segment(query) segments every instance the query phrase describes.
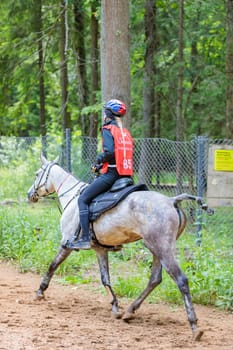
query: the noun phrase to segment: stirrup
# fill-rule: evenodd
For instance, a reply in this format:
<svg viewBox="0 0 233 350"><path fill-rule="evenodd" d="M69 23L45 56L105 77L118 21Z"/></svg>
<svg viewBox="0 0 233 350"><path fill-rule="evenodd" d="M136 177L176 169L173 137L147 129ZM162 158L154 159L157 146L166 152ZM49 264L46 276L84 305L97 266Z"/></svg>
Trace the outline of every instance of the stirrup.
<svg viewBox="0 0 233 350"><path fill-rule="evenodd" d="M70 242L70 241L67 242L66 247L73 250L81 250L79 249L86 250L91 249L91 246L90 241L86 240L83 240L81 237L79 240L73 241Z"/></svg>

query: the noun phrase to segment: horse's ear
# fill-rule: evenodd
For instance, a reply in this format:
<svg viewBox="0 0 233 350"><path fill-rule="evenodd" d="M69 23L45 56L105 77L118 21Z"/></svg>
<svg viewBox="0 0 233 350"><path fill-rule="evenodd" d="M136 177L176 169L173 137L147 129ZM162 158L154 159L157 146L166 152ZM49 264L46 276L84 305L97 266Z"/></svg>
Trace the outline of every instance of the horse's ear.
<svg viewBox="0 0 233 350"><path fill-rule="evenodd" d="M45 165L46 163L47 165L48 161L45 157L41 151L40 157L41 163Z"/></svg>
<svg viewBox="0 0 233 350"><path fill-rule="evenodd" d="M56 163L60 162L59 161L59 156L57 156L53 162Z"/></svg>

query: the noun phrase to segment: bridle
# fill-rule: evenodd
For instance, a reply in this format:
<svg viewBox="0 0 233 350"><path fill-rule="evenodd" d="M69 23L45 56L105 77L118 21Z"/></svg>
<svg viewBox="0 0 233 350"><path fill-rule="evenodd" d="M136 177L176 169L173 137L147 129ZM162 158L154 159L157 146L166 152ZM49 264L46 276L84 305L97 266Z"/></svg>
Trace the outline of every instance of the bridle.
<svg viewBox="0 0 233 350"><path fill-rule="evenodd" d="M35 181L33 185L33 190L34 196L38 197L48 197L46 196L51 195L55 192L49 192L48 188L47 187L47 183L50 173L51 170L54 165L59 165L55 162L51 162L44 166L42 165L41 169L43 170L43 171L38 182L37 186L35 186ZM84 183L78 190L76 193L67 204L63 210L64 211L72 201L73 199L77 197L78 194L82 193L82 192L88 184ZM79 181L67 190L58 196L58 200L59 199L64 196L78 185L79 185L81 181ZM57 191L56 189L57 194L63 185L70 175L69 173L65 178L58 187ZM42 196L38 195L38 190L43 187L45 187L46 194ZM47 170L47 173L44 181L42 184L42 180L46 172ZM59 211L61 212L59 205ZM53 198L51 199L55 199L57 198Z"/></svg>
<svg viewBox="0 0 233 350"><path fill-rule="evenodd" d="M52 167L57 164L56 162L52 162L50 163L49 163L45 166L42 165L41 169L43 170L43 171L38 182L38 184L39 185L35 186L35 181L33 186L34 188L34 195L40 197L38 193L38 190L43 187L45 187L46 194L43 196L46 196L55 192L49 192L49 190L47 188L47 183L50 172ZM41 183L45 173L46 173L47 170L47 173L45 179L43 183Z"/></svg>

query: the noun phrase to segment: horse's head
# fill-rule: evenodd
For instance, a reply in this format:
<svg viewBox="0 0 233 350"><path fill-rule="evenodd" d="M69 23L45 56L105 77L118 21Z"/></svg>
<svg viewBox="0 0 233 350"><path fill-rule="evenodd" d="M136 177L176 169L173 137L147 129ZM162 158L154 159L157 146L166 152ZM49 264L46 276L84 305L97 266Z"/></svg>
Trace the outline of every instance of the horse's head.
<svg viewBox="0 0 233 350"><path fill-rule="evenodd" d="M57 157L54 161L50 162L41 154L40 158L41 160L42 165L41 167L36 173L35 181L31 187L28 191L27 196L28 194L28 199L33 202L37 202L41 196L42 197L43 197L48 195L54 192L54 188L50 180L50 173L51 169L58 161L59 157Z"/></svg>

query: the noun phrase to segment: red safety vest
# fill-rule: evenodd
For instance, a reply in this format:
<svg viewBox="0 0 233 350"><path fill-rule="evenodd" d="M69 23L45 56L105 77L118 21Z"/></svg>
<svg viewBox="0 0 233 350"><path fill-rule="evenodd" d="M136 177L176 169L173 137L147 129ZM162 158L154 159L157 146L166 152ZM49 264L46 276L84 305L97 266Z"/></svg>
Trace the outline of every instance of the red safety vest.
<svg viewBox="0 0 233 350"><path fill-rule="evenodd" d="M120 128L114 125L106 125L102 128L109 129L114 139L115 156L116 164L116 168L118 172L120 175L131 176L133 175L133 140L128 130L124 128ZM108 162L106 162L105 164L104 162L102 169L102 173L106 173L108 168Z"/></svg>

